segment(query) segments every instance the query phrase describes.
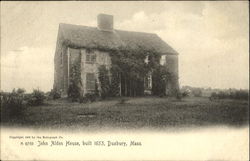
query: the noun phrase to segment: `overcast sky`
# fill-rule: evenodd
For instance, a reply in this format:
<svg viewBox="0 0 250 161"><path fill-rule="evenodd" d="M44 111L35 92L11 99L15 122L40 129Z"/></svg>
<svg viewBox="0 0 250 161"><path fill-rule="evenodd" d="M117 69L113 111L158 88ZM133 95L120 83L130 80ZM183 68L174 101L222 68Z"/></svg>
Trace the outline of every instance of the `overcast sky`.
<svg viewBox="0 0 250 161"><path fill-rule="evenodd" d="M180 84L201 87L224 88L249 88L249 19L248 2L226 1L203 2L199 1L195 2L173 2L169 1L165 2L113 2L79 2L75 1L53 2L1 2L1 90L9 91L13 88L21 87L29 91L35 88L39 88L45 91L49 91L53 86L54 67L53 60L59 23L66 23L90 26L96 26L96 17L98 13L105 13L114 15L114 27L118 29L145 32L156 33L179 53L179 68Z"/></svg>

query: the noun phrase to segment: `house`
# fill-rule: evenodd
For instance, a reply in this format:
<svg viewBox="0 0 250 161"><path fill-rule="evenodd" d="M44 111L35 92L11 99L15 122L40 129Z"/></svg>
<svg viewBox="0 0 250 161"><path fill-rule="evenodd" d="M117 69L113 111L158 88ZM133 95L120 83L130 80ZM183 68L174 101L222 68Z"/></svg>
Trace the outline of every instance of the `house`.
<svg viewBox="0 0 250 161"><path fill-rule="evenodd" d="M105 65L109 70L112 65L110 54L111 51L118 51L122 48L124 48L131 53L139 49L146 53L152 51L161 57L160 62L159 63L166 66L171 74L177 78L174 82L168 82L164 88L167 94L170 94L179 89L178 76L178 53L159 37L155 34L151 33L137 32L117 30L113 28L114 24L112 15L100 14L97 17L97 27L90 27L78 25L66 24L60 24L58 32L56 48L54 59L54 89L61 92L62 96L67 96L67 92L69 87L71 74L71 68L77 61L80 65L81 92L84 96L87 93L93 93L96 88L100 89L100 83L98 79L98 67ZM144 79L143 87L145 92L151 93L152 85L152 75L148 74ZM120 95L129 95L124 86L125 86L121 79L120 84Z"/></svg>

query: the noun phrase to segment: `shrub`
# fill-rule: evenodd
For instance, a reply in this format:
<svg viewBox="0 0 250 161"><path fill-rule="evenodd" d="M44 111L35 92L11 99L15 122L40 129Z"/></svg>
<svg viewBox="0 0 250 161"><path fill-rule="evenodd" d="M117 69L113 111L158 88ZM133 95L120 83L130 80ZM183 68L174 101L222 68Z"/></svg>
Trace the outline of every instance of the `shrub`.
<svg viewBox="0 0 250 161"><path fill-rule="evenodd" d="M233 98L237 99L241 99L248 100L249 96L249 92L245 90L238 90L234 92L233 97Z"/></svg>
<svg viewBox="0 0 250 161"><path fill-rule="evenodd" d="M218 97L216 92L212 92L209 98L211 101L215 99L218 99Z"/></svg>
<svg viewBox="0 0 250 161"><path fill-rule="evenodd" d="M177 101L178 100L181 100L183 97L183 93L179 91L177 91L175 96L176 96Z"/></svg>
<svg viewBox="0 0 250 161"><path fill-rule="evenodd" d="M55 100L56 99L57 99L61 98L61 94L56 90L55 89L51 90L51 92L49 93L49 97Z"/></svg>
<svg viewBox="0 0 250 161"><path fill-rule="evenodd" d="M158 94L158 97L163 97L167 96L166 93L162 92Z"/></svg>
<svg viewBox="0 0 250 161"><path fill-rule="evenodd" d="M212 92L210 96L210 100L217 99L235 99L248 100L248 98L249 94L247 90L236 90L234 91L228 90L226 91L220 91L216 93L217 92Z"/></svg>
<svg viewBox="0 0 250 161"><path fill-rule="evenodd" d="M24 102L24 94L25 90L23 89L16 89L18 90L13 89L13 90L11 93L3 92L0 93L1 103L1 116L2 120L6 120L8 118L19 118L23 115L24 107L25 109Z"/></svg>
<svg viewBox="0 0 250 161"><path fill-rule="evenodd" d="M196 97L201 97L202 95L202 90L198 88L197 89L193 89L192 92L192 94Z"/></svg>
<svg viewBox="0 0 250 161"><path fill-rule="evenodd" d="M69 87L67 93L68 91L68 97L71 98L72 102L74 102L78 100L79 98L80 100L81 94L81 85L82 87L81 78L80 69L80 65L79 63L81 62L77 62L75 65L74 63L70 69L70 76Z"/></svg>
<svg viewBox="0 0 250 161"><path fill-rule="evenodd" d="M152 75L152 94L155 95L159 96L161 97L166 96L166 90L165 92L167 82L173 81L170 79L173 77L171 73L163 66L159 65L154 71Z"/></svg>
<svg viewBox="0 0 250 161"><path fill-rule="evenodd" d="M85 97L81 96L79 99L79 103L87 103L87 101Z"/></svg>
<svg viewBox="0 0 250 161"><path fill-rule="evenodd" d="M19 88L16 90L16 93L21 95L25 93L25 89Z"/></svg>
<svg viewBox="0 0 250 161"><path fill-rule="evenodd" d="M124 98L123 97L119 99L119 103L117 104L124 104L130 99Z"/></svg>
<svg viewBox="0 0 250 161"><path fill-rule="evenodd" d="M218 98L221 99L229 98L229 96L226 92L220 91L219 91L217 95Z"/></svg>
<svg viewBox="0 0 250 161"><path fill-rule="evenodd" d="M87 101L94 102L98 96L96 94L88 93L85 95L85 99L84 97L85 101Z"/></svg>
<svg viewBox="0 0 250 161"><path fill-rule="evenodd" d="M189 92L187 91L183 91L185 92L181 92L182 97L188 97L189 96Z"/></svg>
<svg viewBox="0 0 250 161"><path fill-rule="evenodd" d="M45 99L46 99L44 92L43 92L38 89L34 89L32 93L28 95L26 95L27 104L31 106L36 106L41 105L43 104Z"/></svg>

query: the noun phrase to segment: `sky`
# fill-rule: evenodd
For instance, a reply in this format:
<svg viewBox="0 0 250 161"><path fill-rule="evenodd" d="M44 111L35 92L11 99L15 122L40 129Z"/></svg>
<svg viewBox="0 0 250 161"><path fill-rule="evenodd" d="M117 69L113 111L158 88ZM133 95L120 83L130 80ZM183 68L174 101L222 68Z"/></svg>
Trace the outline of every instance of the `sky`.
<svg viewBox="0 0 250 161"><path fill-rule="evenodd" d="M197 87L228 88L249 89L249 14L248 1L184 1L180 2L174 1L162 1L154 2L142 1L134 2L130 1L112 2L97 1L93 2L87 1L71 1L55 2L51 1L43 2L44 1L8 2L1 2L1 90L10 91L14 88L25 88L27 92L38 88L44 91L49 91L53 88L54 70L54 56L59 23L65 23L96 27L96 18L99 13L104 13L114 15L114 29L155 33L176 50L179 54L179 81L181 86L187 85Z"/></svg>

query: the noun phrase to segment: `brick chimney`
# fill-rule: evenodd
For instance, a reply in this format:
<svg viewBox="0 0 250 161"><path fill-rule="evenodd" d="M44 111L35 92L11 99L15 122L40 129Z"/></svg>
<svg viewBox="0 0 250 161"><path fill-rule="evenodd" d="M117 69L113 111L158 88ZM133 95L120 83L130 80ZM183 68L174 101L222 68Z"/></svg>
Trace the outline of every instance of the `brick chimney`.
<svg viewBox="0 0 250 161"><path fill-rule="evenodd" d="M100 13L97 17L97 21L98 29L102 30L103 31L111 31L112 33L113 29L113 15L101 14Z"/></svg>

